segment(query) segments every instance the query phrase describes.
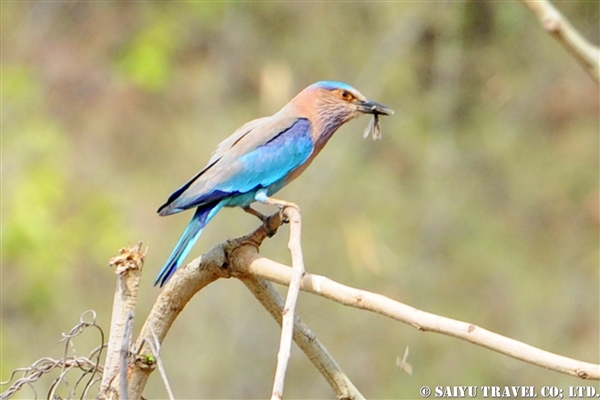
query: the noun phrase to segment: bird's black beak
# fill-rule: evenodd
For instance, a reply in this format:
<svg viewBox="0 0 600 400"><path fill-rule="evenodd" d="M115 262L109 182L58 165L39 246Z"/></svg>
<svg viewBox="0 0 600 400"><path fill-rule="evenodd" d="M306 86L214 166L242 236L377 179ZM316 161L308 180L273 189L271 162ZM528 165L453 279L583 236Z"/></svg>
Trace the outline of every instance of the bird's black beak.
<svg viewBox="0 0 600 400"><path fill-rule="evenodd" d="M358 102L358 111L368 114L378 115L386 115L388 116L394 114L394 111L386 106L376 102L368 100L364 100L366 101Z"/></svg>

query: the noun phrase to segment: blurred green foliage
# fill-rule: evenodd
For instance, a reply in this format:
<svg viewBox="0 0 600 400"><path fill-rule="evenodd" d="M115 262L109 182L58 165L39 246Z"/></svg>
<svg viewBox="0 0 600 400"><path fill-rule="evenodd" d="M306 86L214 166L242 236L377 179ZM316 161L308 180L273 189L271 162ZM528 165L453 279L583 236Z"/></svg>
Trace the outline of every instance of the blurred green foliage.
<svg viewBox="0 0 600 400"><path fill-rule="evenodd" d="M173 22L166 19L161 19L160 22L145 26L132 40L124 54L120 62L121 68L127 75L127 77L137 84L143 89L152 90L162 90L169 80L169 74L172 69L171 61L174 43Z"/></svg>
<svg viewBox="0 0 600 400"><path fill-rule="evenodd" d="M159 219L154 212L170 193L203 166L217 143L246 121L273 112L307 84L324 79L343 80L398 112L382 121L383 141L373 142L360 139L366 118L343 128L306 173L279 195L302 206L304 223L303 244L307 269L347 284L383 294L425 310L466 321L563 355L599 363L599 89L561 46L539 28L539 22L519 3L467 1L434 3L302 2L73 3L21 2L2 3L2 277L1 378L43 356L61 356L60 333L71 328L86 309L97 309L101 326L108 327L115 279L106 262L122 246L142 240L150 247L138 313L139 324L159 291L150 284L192 215ZM380 316L345 308L312 296L301 295L299 313L324 342L362 392L369 398L414 398L422 385L579 385L578 380L536 368L447 337L425 334ZM279 330L239 282L217 282L201 292L185 310L165 341L162 355L175 395L180 398L262 398L270 391ZM301 353L295 349L286 386L286 397L331 398L331 391ZM247 233L257 222L239 211L229 209L212 221L194 251L197 255L226 238ZM557 6L587 38L599 41L598 1L559 2ZM264 255L287 263L285 229L263 247ZM394 366L408 345L414 372L410 377ZM146 395L165 397L159 378L153 377Z"/></svg>

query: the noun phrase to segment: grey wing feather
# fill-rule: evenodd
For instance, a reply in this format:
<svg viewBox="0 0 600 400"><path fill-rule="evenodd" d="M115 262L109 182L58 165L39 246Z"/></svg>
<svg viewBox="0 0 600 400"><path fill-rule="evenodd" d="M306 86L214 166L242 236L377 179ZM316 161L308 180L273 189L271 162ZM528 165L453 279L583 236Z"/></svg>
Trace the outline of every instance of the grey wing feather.
<svg viewBox="0 0 600 400"><path fill-rule="evenodd" d="M250 121L240 127L232 134L221 142L217 147L213 153L208 163L209 165L223 156L226 151L230 149L245 136L257 127L264 123L265 121L271 117L263 117Z"/></svg>

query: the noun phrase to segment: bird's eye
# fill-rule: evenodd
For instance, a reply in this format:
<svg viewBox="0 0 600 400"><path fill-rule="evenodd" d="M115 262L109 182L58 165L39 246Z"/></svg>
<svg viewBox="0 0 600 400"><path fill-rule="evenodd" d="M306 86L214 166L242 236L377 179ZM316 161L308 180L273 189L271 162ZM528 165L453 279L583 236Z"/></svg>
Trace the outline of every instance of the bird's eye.
<svg viewBox="0 0 600 400"><path fill-rule="evenodd" d="M350 101L354 99L354 96L349 92L345 90L340 90L339 93L340 96L343 100Z"/></svg>

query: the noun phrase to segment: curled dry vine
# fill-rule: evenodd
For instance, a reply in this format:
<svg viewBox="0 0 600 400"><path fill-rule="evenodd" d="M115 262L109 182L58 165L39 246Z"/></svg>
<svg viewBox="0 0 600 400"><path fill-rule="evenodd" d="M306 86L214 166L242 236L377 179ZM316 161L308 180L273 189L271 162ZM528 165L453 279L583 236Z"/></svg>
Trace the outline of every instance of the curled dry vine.
<svg viewBox="0 0 600 400"><path fill-rule="evenodd" d="M59 398L58 391L64 392L60 397L65 399L82 398L87 398L91 388L100 381L103 371L103 367L100 362L103 351L106 346L104 333L102 329L96 322L96 311L88 310L81 315L79 322L67 333L63 333L60 342L64 343L63 357L59 359L47 357L40 358L28 367L15 369L6 381L0 382L1 386L11 385L0 395L0 400L7 400L27 385L33 393L32 398L37 399L39 395L35 385L40 379L48 374L58 371L58 376L54 378L47 390L46 398ZM90 353L88 357L77 356L75 346L74 339L91 329L98 331L100 343Z"/></svg>

